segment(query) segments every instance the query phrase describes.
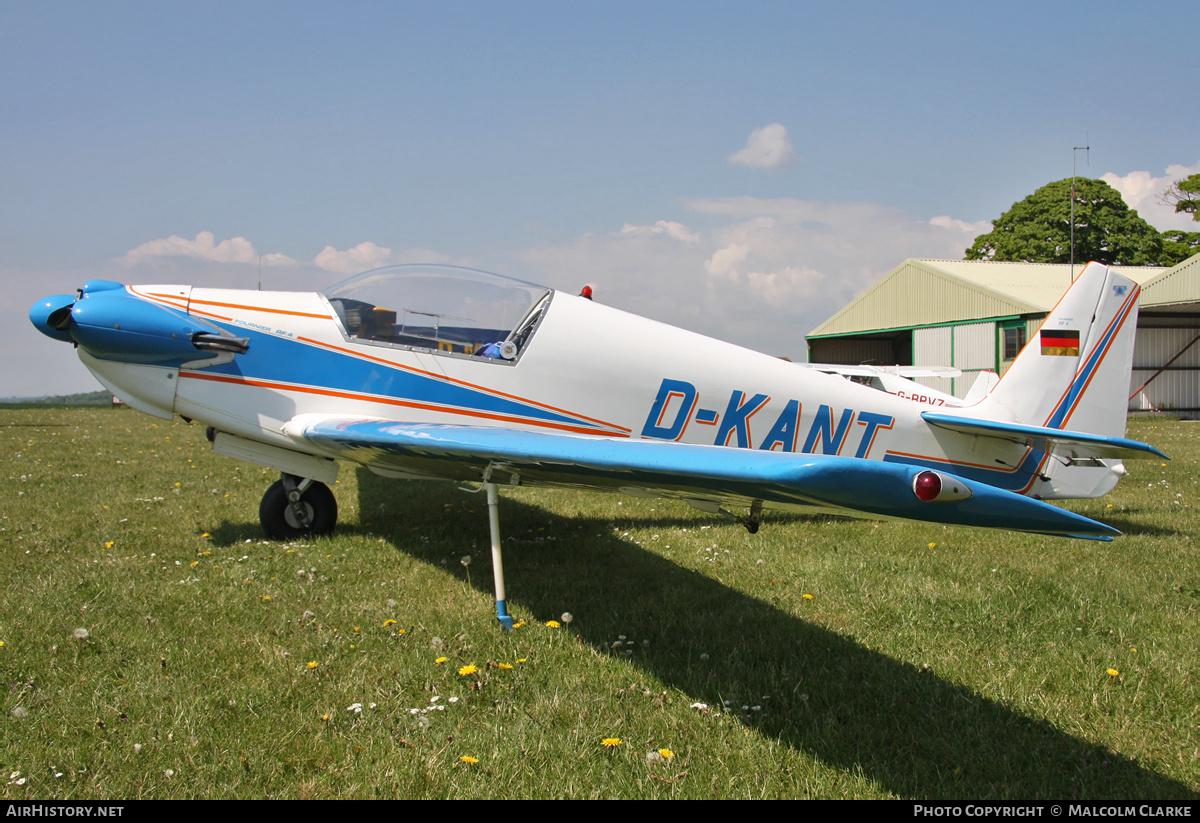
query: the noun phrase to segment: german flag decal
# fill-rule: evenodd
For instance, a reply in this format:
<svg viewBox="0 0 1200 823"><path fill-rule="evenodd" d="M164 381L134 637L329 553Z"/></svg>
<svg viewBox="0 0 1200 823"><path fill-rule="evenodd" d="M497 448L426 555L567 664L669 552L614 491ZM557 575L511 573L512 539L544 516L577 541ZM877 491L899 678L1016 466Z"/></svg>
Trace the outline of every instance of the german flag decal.
<svg viewBox="0 0 1200 823"><path fill-rule="evenodd" d="M1050 330L1042 329L1040 333L1041 354L1053 356L1079 356L1079 330Z"/></svg>

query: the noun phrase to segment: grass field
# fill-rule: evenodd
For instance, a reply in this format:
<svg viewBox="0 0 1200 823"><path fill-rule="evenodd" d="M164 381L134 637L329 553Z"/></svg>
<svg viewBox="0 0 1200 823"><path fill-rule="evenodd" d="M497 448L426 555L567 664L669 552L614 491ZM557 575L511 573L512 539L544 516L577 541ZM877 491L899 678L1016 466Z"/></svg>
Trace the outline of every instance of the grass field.
<svg viewBox="0 0 1200 823"><path fill-rule="evenodd" d="M1126 532L1112 544L927 525L772 515L757 535L679 503L567 491L505 490L501 510L511 609L526 625L507 635L494 622L485 502L450 485L385 481L345 466L336 488L343 524L334 539L281 543L262 540L257 505L273 473L210 454L202 427L156 420L129 410L27 409L0 411L1 670L6 685L0 729L5 798L721 797L1171 799L1200 798L1200 564L1196 544L1200 424L1133 420L1129 436L1151 442L1176 459L1129 464L1130 474L1109 497L1071 505Z"/></svg>

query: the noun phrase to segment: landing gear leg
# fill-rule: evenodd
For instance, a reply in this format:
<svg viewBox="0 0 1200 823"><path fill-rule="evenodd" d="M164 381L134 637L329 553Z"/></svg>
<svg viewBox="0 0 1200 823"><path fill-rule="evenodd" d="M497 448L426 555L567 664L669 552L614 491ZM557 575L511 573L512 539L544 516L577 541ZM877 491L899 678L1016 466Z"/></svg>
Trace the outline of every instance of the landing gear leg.
<svg viewBox="0 0 1200 823"><path fill-rule="evenodd" d="M260 505L260 522L268 536L277 539L290 539L300 537L325 535L332 532L336 524L338 511L335 497L326 485L311 479L284 474L266 492Z"/></svg>
<svg viewBox="0 0 1200 823"><path fill-rule="evenodd" d="M492 560L494 575L496 606L498 620L505 629L511 631L514 625L514 621L507 610L498 513L498 492L495 484L485 480L484 485L487 497Z"/></svg>

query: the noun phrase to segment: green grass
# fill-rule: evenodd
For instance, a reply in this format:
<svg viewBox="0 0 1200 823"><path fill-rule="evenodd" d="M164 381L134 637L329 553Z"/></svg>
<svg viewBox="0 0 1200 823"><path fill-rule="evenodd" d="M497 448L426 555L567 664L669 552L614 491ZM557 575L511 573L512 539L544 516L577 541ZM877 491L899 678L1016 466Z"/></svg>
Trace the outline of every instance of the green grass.
<svg viewBox="0 0 1200 823"><path fill-rule="evenodd" d="M771 515L758 535L676 503L570 491L505 490L501 510L510 606L528 624L507 635L494 622L485 502L450 485L388 481L345 467L337 487L342 525L333 539L278 544L261 539L257 504L273 473L210 454L201 427L153 420L129 410L37 409L0 411L1 670L6 685L0 722L0 768L21 774L2 789L6 798L361 797L646 797L1197 798L1200 787L1199 568L1196 546L1197 424L1135 420L1129 436L1150 441L1177 459L1136 464L1112 496L1071 506L1127 532L1111 544L925 525ZM674 758L647 757L664 747Z"/></svg>

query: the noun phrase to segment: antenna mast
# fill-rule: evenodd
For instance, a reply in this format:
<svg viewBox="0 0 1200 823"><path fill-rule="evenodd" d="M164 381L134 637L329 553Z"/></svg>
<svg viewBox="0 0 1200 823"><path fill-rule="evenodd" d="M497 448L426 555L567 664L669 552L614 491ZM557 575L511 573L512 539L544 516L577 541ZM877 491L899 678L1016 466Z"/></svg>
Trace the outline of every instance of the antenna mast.
<svg viewBox="0 0 1200 823"><path fill-rule="evenodd" d="M1074 238L1075 232L1075 189L1077 152L1084 149L1086 153L1085 158L1090 166L1090 139L1085 139L1085 143L1089 144L1082 147L1073 147L1073 166L1072 183L1070 195L1070 280L1073 284L1075 277L1075 242Z"/></svg>

